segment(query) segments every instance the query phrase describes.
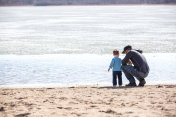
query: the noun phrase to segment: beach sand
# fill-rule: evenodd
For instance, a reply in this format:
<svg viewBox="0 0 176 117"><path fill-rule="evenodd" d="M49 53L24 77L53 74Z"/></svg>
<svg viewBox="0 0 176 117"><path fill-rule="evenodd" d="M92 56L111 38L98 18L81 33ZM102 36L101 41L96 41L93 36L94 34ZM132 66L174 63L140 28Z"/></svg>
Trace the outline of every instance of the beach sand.
<svg viewBox="0 0 176 117"><path fill-rule="evenodd" d="M60 88L0 88L0 117L27 117L25 116L34 117L43 117L41 116L49 117L47 116L54 117L60 117L64 116L69 117L126 117L176 117L176 85L147 85L149 86L141 87L129 88L125 87L113 89L111 87L91 86L64 87Z"/></svg>

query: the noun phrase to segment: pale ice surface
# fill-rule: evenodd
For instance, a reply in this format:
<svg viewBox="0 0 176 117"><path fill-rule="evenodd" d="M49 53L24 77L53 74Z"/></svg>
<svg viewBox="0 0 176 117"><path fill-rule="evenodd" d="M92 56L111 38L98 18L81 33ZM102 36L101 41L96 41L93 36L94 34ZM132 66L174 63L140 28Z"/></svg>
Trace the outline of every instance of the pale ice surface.
<svg viewBox="0 0 176 117"><path fill-rule="evenodd" d="M150 6L144 5L133 5L131 6L58 6L52 7L48 6L44 7L0 7L0 54L20 54L24 55L29 54L68 54L72 53L77 54L110 54L114 48L116 48L121 51L125 45L130 44L135 48L144 50L146 54L147 53L176 53L176 9L175 5L148 5Z"/></svg>
<svg viewBox="0 0 176 117"><path fill-rule="evenodd" d="M110 62L112 58L112 55L106 55L84 54L59 54L57 55L0 55L0 87L46 87L50 86L54 87L65 86L88 85L112 85L112 72L107 72L108 67ZM148 85L159 84L176 84L176 71L175 73L176 65L176 53L171 53L167 54L159 53L155 54L151 53L147 53L149 54L144 54L146 57L150 67L150 71L149 75L146 79ZM123 84L129 83L123 73ZM121 58L125 57L122 54Z"/></svg>
<svg viewBox="0 0 176 117"><path fill-rule="evenodd" d="M117 49L121 52L124 46L128 44L132 45L134 49L142 49L149 63L150 69L150 74L146 79L148 84L176 84L176 59L176 9L175 5L136 5L130 6L69 6L23 7L0 7L0 86L5 87L9 86L20 87L60 86L91 85L112 85L112 73L108 73L107 70L112 56L111 54L113 49ZM129 83L128 82L123 74L123 83Z"/></svg>

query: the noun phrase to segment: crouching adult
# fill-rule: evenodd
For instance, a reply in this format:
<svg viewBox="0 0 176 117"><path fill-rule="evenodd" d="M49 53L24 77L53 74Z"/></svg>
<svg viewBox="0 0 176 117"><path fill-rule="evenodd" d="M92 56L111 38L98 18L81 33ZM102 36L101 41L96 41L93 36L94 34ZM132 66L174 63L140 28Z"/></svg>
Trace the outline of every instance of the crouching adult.
<svg viewBox="0 0 176 117"><path fill-rule="evenodd" d="M136 82L134 77L136 77L139 81L139 85L137 86L144 86L146 83L145 78L148 76L149 72L149 67L147 62L146 59L142 53L142 51L136 50L132 50L132 46L128 45L129 46L124 47L124 51L121 53L125 53L126 55L122 61L122 69L126 77L129 81L129 84L125 85L128 86L136 86Z"/></svg>

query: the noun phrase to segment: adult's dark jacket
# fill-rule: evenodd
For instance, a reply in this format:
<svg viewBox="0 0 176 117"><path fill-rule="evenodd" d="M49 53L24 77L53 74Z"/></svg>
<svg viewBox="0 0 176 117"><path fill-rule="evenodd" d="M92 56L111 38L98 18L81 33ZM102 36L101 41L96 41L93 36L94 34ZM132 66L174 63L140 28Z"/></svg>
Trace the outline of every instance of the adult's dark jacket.
<svg viewBox="0 0 176 117"><path fill-rule="evenodd" d="M149 73L149 67L145 57L143 57L145 56L135 50L130 50L126 55L124 59L122 61L122 65L127 65L128 61L131 60L135 68L139 71L145 73Z"/></svg>

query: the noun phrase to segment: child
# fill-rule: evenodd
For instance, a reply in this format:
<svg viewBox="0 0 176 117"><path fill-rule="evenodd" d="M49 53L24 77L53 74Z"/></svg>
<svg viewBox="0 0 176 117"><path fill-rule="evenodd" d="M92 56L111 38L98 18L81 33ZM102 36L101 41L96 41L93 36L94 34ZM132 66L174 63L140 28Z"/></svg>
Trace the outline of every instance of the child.
<svg viewBox="0 0 176 117"><path fill-rule="evenodd" d="M115 88L117 84L117 75L118 77L118 84L120 88L122 85L122 76L121 67L122 61L120 57L119 59L119 51L115 49L113 52L114 59L113 57L112 60L108 69L108 73L109 72L111 68L113 72L112 71L113 77L113 87Z"/></svg>

